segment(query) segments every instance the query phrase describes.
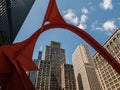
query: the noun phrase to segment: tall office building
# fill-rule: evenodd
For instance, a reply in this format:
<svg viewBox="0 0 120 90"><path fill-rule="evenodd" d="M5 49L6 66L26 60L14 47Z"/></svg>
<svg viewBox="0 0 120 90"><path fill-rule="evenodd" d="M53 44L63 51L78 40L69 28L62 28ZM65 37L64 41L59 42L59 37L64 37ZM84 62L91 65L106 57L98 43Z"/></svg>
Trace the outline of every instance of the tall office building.
<svg viewBox="0 0 120 90"><path fill-rule="evenodd" d="M37 73L38 72L40 71L35 72L37 71L29 71L31 72L27 72L27 74L29 77L33 85L35 85L36 81L36 77ZM40 62L42 59L42 52L40 51L39 50L38 57L37 59L34 59L34 62L39 69L40 67Z"/></svg>
<svg viewBox="0 0 120 90"><path fill-rule="evenodd" d="M72 59L74 68L75 76L76 80L77 90L101 90L101 87L98 80L97 76L95 72L95 70L92 63L92 59L90 55L90 53L87 46L85 45L81 45L77 47L72 56Z"/></svg>
<svg viewBox="0 0 120 90"><path fill-rule="evenodd" d="M12 43L14 40L24 21L33 4L35 0L0 0L0 46L6 44Z"/></svg>
<svg viewBox="0 0 120 90"><path fill-rule="evenodd" d="M50 90L60 90L61 88L61 65L65 63L66 63L65 54L65 50L61 48L60 43L58 42L51 41L51 45L50 46L46 46L45 55L45 59L46 61L50 61L51 67L51 75L50 86Z"/></svg>
<svg viewBox="0 0 120 90"><path fill-rule="evenodd" d="M32 82L35 87L36 90L50 90L50 72L51 74L50 70L51 71L50 67L51 69L50 61L46 60L42 60L42 52L40 51L39 50L38 59L35 59L34 61L37 66L39 70L37 72L35 71L30 72L29 76Z"/></svg>
<svg viewBox="0 0 120 90"><path fill-rule="evenodd" d="M120 90L120 75L117 73L116 72L111 66L112 65L109 65L99 53L97 53L93 56L93 60L96 70L97 74L101 83L103 90ZM103 46L105 47L108 52L110 52L113 57L119 62L120 62L120 29L117 29L119 30L115 30L117 31L105 42Z"/></svg>
<svg viewBox="0 0 120 90"><path fill-rule="evenodd" d="M62 90L76 90L76 83L74 74L73 65L68 64L64 64L62 65L61 66L61 84Z"/></svg>
<svg viewBox="0 0 120 90"><path fill-rule="evenodd" d="M45 60L41 60L39 64L39 72L38 70L36 74L35 85L35 89L38 90L50 90L50 81L51 75L50 77L51 73L51 68L50 61Z"/></svg>

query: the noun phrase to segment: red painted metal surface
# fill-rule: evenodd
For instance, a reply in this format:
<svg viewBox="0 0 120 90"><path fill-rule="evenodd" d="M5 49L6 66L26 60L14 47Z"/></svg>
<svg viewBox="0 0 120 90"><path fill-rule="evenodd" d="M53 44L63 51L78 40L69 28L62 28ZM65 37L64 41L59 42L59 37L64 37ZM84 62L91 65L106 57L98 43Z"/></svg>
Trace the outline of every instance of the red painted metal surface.
<svg viewBox="0 0 120 90"><path fill-rule="evenodd" d="M66 23L60 14L57 7L55 0L50 0L48 7L43 23L42 27L37 31L29 38L22 42L16 43L17 44L12 44L0 47L0 85L2 86L2 90L35 90L34 86L33 86L28 77L26 74L26 71L37 70L37 68L32 60L32 56L35 44L37 40L41 33L52 28L63 28L75 33L76 34L81 37L93 47L100 55L104 57L107 62L120 74L120 64L109 54L105 48L101 46L98 42L87 33L83 30L77 27L70 24ZM49 22L47 25L46 22Z"/></svg>

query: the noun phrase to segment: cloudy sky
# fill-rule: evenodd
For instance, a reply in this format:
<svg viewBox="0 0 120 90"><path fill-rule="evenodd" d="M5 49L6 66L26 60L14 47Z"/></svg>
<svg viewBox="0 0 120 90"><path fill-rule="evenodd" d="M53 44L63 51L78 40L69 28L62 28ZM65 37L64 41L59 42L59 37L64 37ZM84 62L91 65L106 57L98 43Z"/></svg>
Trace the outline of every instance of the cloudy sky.
<svg viewBox="0 0 120 90"><path fill-rule="evenodd" d="M119 12L120 4L120 0L91 0L93 1L87 0L57 0L57 4L60 12L62 16L65 20L66 22L74 25L84 30L97 40L101 45L111 36L116 29L120 28L120 10ZM54 41L61 42L61 47L65 49L66 49L66 55L67 63L72 63L72 58L71 60L72 54L78 45L83 44L88 45L89 48L92 55L94 55L95 51L92 47L87 44L84 40L73 33L67 30L56 28L57 29L52 29L45 32L41 34L36 44L36 46L34 50L33 59L37 58L38 56L38 51L44 51L45 47L45 46L50 44L50 41ZM14 42L19 42L24 40L27 38L37 30L40 28L46 11L49 0L36 0L34 4L21 29L17 37Z"/></svg>

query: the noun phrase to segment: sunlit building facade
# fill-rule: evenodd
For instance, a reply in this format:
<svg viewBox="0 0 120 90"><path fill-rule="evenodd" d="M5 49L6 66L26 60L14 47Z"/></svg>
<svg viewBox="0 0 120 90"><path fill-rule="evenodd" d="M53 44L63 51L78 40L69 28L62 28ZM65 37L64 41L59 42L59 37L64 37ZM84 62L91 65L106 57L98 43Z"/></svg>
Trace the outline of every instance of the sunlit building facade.
<svg viewBox="0 0 120 90"><path fill-rule="evenodd" d="M120 90L120 75L117 73L116 72L111 66L112 65L109 65L99 53L97 53L92 57L93 59L93 61L96 69L97 75L98 76L103 89L104 90ZM119 62L120 62L120 29L116 30L112 36L105 42L103 46L104 46L109 53Z"/></svg>
<svg viewBox="0 0 120 90"><path fill-rule="evenodd" d="M0 46L3 45L8 44L13 42L15 38L23 23L31 8L35 0L0 0Z"/></svg>
<svg viewBox="0 0 120 90"><path fill-rule="evenodd" d="M73 65L68 64L64 64L62 65L61 66L61 84L62 90L76 90L76 83L74 73Z"/></svg>
<svg viewBox="0 0 120 90"><path fill-rule="evenodd" d="M91 56L87 46L85 45L79 45L74 52L72 56L72 60L74 68L75 75L76 81L77 90L102 90L99 82L94 68L93 65Z"/></svg>

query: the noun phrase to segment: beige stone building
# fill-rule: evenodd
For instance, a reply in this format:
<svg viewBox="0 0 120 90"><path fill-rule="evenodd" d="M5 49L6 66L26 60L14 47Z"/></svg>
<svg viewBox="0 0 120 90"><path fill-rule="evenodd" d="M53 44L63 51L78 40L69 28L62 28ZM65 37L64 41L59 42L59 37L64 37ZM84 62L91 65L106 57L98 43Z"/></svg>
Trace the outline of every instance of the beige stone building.
<svg viewBox="0 0 120 90"><path fill-rule="evenodd" d="M101 87L98 80L97 76L95 72L95 70L92 63L92 59L90 55L90 53L87 46L85 45L81 45L77 47L72 56L72 60L74 68L75 76L76 80L77 90L101 90Z"/></svg>
<svg viewBox="0 0 120 90"><path fill-rule="evenodd" d="M76 90L76 83L74 73L73 65L68 64L64 64L62 65L61 66L61 84L62 90Z"/></svg>
<svg viewBox="0 0 120 90"><path fill-rule="evenodd" d="M104 59L99 53L97 53L92 57L93 59L93 60L96 70L98 76L103 89L104 90L120 90L120 75L117 73L116 72ZM120 29L118 29L118 31L117 29L115 33L114 31L114 34L105 42L103 46L105 47L108 52L110 52L113 57L115 57L115 58L119 63L120 61Z"/></svg>

